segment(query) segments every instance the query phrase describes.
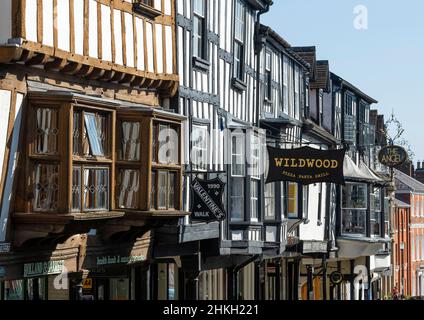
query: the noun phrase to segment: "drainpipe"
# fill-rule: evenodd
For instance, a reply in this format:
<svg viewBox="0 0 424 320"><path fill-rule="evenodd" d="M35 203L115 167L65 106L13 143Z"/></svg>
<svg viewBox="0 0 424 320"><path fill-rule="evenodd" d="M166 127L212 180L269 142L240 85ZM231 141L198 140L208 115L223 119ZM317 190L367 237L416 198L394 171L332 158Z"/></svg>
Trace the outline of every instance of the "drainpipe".
<svg viewBox="0 0 424 320"><path fill-rule="evenodd" d="M238 290L237 284L238 280L238 272L243 268L249 264L253 262L259 258L259 255L254 255L242 263L235 266L229 270L230 274L230 284L229 284L231 288L230 290L231 296L228 296L229 300L238 300L237 294Z"/></svg>
<svg viewBox="0 0 424 320"><path fill-rule="evenodd" d="M272 3L268 3L264 9L258 11L256 20L255 31L255 53L257 58L256 65L256 127L258 127L259 129L260 123L260 106L261 108L260 99L260 56L263 46L260 36L260 16L268 12Z"/></svg>

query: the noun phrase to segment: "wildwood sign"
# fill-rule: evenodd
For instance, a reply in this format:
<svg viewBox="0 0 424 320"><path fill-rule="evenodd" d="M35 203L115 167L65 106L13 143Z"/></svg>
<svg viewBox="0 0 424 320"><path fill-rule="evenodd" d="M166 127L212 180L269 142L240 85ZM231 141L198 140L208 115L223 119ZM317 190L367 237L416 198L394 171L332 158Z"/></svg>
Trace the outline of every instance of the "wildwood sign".
<svg viewBox="0 0 424 320"><path fill-rule="evenodd" d="M195 179L192 184L192 188L193 194L192 201L191 220L210 221L221 221L225 219L225 212L222 201L222 197L225 185L218 177L212 180L203 180L196 178Z"/></svg>
<svg viewBox="0 0 424 320"><path fill-rule="evenodd" d="M329 182L344 185L343 165L345 153L345 149L335 150L320 150L309 147L303 147L295 149L281 149L268 147L269 159L269 171L266 183L282 181L290 181L299 183L305 185L322 182Z"/></svg>
<svg viewBox="0 0 424 320"><path fill-rule="evenodd" d="M402 164L408 159L408 155L405 149L399 146L394 145L390 145L381 149L378 156L380 163L381 163L386 166L390 167L394 167L398 166Z"/></svg>

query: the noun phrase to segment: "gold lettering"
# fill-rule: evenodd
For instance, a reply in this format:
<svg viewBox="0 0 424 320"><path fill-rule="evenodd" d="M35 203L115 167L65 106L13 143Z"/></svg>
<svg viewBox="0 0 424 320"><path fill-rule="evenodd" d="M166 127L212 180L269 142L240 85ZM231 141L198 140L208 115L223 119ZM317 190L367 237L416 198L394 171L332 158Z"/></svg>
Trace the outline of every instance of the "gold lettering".
<svg viewBox="0 0 424 320"><path fill-rule="evenodd" d="M296 163L296 159L292 158L291 161L291 167L293 168L297 168L298 166Z"/></svg>
<svg viewBox="0 0 424 320"><path fill-rule="evenodd" d="M323 167L327 169L331 166L331 164L330 160L324 160L323 163Z"/></svg>
<svg viewBox="0 0 424 320"><path fill-rule="evenodd" d="M281 167L282 165L283 159L281 158L274 158L276 166L277 167Z"/></svg>
<svg viewBox="0 0 424 320"><path fill-rule="evenodd" d="M299 168L304 168L306 165L306 160L304 159L299 159Z"/></svg>
<svg viewBox="0 0 424 320"><path fill-rule="evenodd" d="M317 168L321 168L323 164L323 161L321 159L317 159L315 164Z"/></svg>
<svg viewBox="0 0 424 320"><path fill-rule="evenodd" d="M339 164L337 160L331 160L331 168L333 169L337 168Z"/></svg>
<svg viewBox="0 0 424 320"><path fill-rule="evenodd" d="M307 159L306 161L309 168L312 168L314 166L315 160L313 159Z"/></svg>

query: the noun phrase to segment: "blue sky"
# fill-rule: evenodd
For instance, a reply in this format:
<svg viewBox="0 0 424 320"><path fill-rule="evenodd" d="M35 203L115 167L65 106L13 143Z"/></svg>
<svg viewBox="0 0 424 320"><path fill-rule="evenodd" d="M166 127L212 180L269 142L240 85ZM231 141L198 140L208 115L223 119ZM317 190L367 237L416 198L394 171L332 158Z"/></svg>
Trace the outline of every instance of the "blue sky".
<svg viewBox="0 0 424 320"><path fill-rule="evenodd" d="M377 100L379 104L373 106L388 117L393 110L405 129L405 137L410 143L415 154L415 160L424 161L424 103L422 98L424 89L424 0L406 0L402 1L388 0L275 0L271 10L261 18L263 23L270 26L293 46L317 46L317 59L329 60L331 71L352 83ZM359 5L364 5L368 10L368 30L357 30L354 26L354 8Z"/></svg>

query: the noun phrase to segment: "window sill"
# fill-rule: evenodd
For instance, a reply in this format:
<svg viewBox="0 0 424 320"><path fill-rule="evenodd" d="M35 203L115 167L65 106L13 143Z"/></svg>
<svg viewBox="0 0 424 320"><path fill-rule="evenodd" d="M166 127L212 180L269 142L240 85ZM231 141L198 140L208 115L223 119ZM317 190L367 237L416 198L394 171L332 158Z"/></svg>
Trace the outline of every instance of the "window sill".
<svg viewBox="0 0 424 320"><path fill-rule="evenodd" d="M192 60L193 66L196 69L206 72L208 72L210 67L210 62L201 58L193 56Z"/></svg>
<svg viewBox="0 0 424 320"><path fill-rule="evenodd" d="M237 78L232 78L231 83L232 87L237 90L240 91L246 91L247 89L247 85L241 80Z"/></svg>
<svg viewBox="0 0 424 320"><path fill-rule="evenodd" d="M148 17L146 18L154 19L159 16L162 15L162 12L148 5L141 3L133 3L133 9L135 13L142 15Z"/></svg>

